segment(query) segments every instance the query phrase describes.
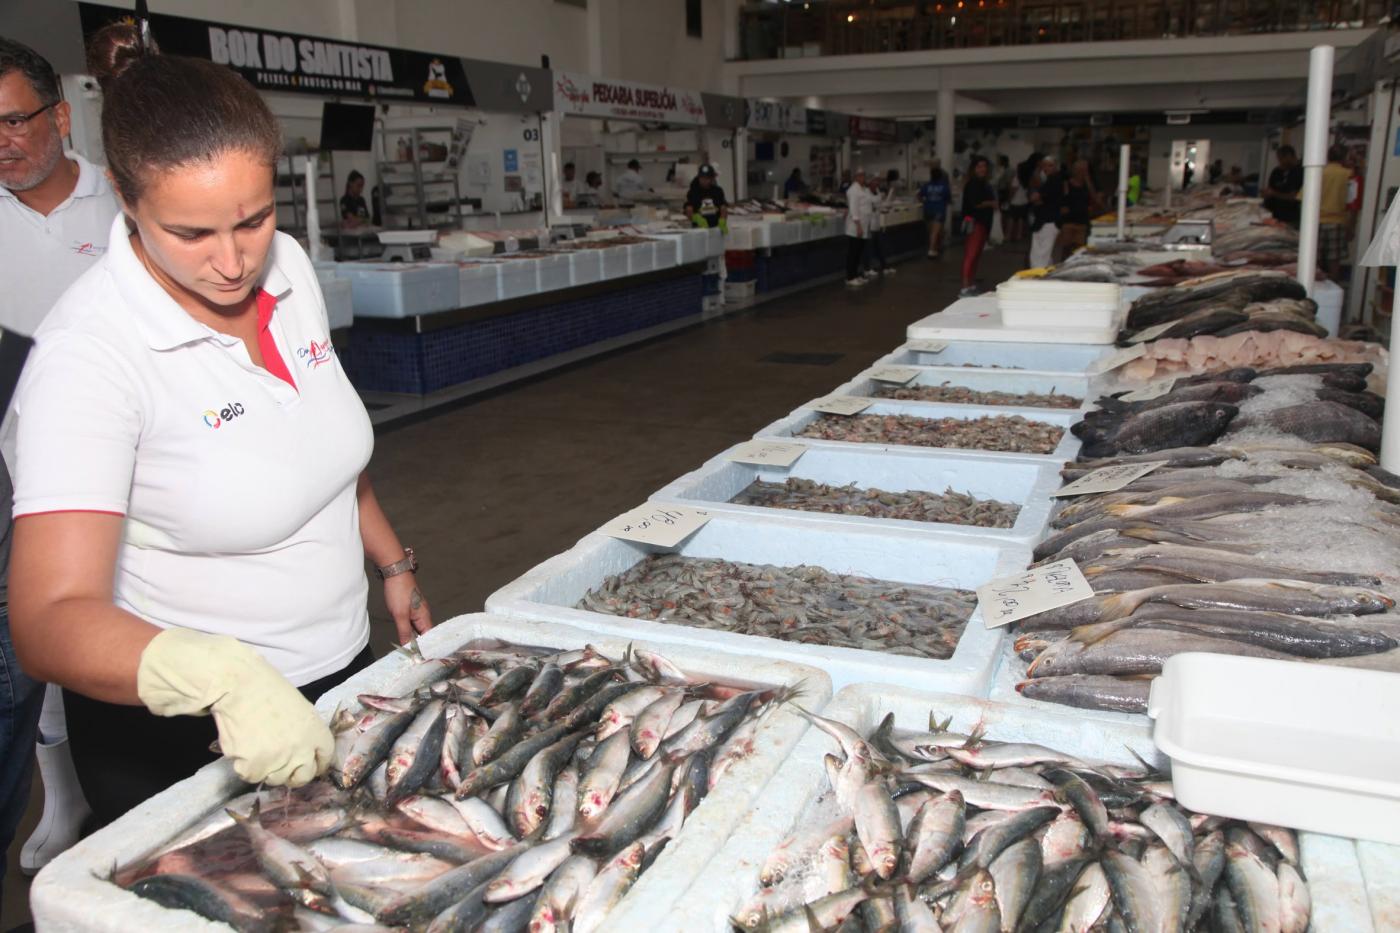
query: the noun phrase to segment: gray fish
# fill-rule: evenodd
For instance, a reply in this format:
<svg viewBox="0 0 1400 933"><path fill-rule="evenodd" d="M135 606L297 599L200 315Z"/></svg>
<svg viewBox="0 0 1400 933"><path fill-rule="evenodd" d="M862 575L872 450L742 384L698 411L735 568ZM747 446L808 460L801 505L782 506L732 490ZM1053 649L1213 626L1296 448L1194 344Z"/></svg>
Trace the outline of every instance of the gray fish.
<svg viewBox="0 0 1400 933"><path fill-rule="evenodd" d="M1003 850L986 868L993 879L1003 933L1014 931L1033 893L1042 869L1040 844L1034 837L1026 837Z"/></svg>
<svg viewBox="0 0 1400 933"><path fill-rule="evenodd" d="M187 910L213 922L225 923L241 933L266 933L274 928L274 919L228 892L201 878L182 874L158 874L145 877L131 884L128 888L133 894L172 910Z"/></svg>
<svg viewBox="0 0 1400 933"><path fill-rule="evenodd" d="M861 788L856 797L854 811L856 832L875 873L883 880L889 880L893 875L898 864L902 840L900 822L895 804L882 783L872 781Z"/></svg>
<svg viewBox="0 0 1400 933"><path fill-rule="evenodd" d="M521 700L520 711L527 718L533 717L544 710L559 692L564 684L564 672L558 665L553 663L546 663L541 667Z"/></svg>
<svg viewBox="0 0 1400 933"><path fill-rule="evenodd" d="M1169 448L1210 443L1217 439L1238 413L1237 406L1219 402L1184 402L1146 411L1129 417L1113 436L1112 444L1119 450L1132 454L1139 454Z"/></svg>
<svg viewBox="0 0 1400 933"><path fill-rule="evenodd" d="M473 889L462 899L446 908L433 919L426 928L426 933L469 933L485 919L491 908L484 900L484 895L488 888L488 884L481 884Z"/></svg>
<svg viewBox="0 0 1400 933"><path fill-rule="evenodd" d="M569 714L591 697L596 697L600 690L609 682L618 679L618 672L611 668L604 668L589 675L573 685L562 689L547 706L541 715L548 721L556 721Z"/></svg>
<svg viewBox="0 0 1400 933"><path fill-rule="evenodd" d="M1084 645L1070 639L1051 645L1028 666L1027 673L1030 678L1082 674L1159 674L1167 658L1177 654L1194 651L1288 661L1291 655L1232 640L1178 631L1132 627L1116 632L1090 645Z"/></svg>
<svg viewBox="0 0 1400 933"><path fill-rule="evenodd" d="M1098 794L1088 782L1072 771L1062 768L1056 768L1045 772L1045 776L1059 787L1061 793L1079 815L1085 827L1096 841L1102 841L1108 838L1111 832L1107 809Z"/></svg>
<svg viewBox="0 0 1400 933"><path fill-rule="evenodd" d="M1045 865L1021 913L1017 929L1024 930L1034 930L1060 912L1074 891L1083 889L1077 887L1080 877L1090 860L1088 855L1079 855L1051 865Z"/></svg>
<svg viewBox="0 0 1400 933"><path fill-rule="evenodd" d="M492 879L508 865L529 848L526 844L519 844L484 856L446 872L419 887L394 896L385 907L375 913L381 923L399 926L421 925L435 917L450 906L459 903L476 889Z"/></svg>
<svg viewBox="0 0 1400 933"><path fill-rule="evenodd" d="M524 933L529 927L534 908L541 894L537 891L495 908L476 929L480 933Z"/></svg>
<svg viewBox="0 0 1400 933"><path fill-rule="evenodd" d="M530 665L519 665L506 670L492 685L481 698L480 702L485 706L499 705L522 696L529 688L537 675L537 668Z"/></svg>
<svg viewBox="0 0 1400 933"><path fill-rule="evenodd" d="M414 721L415 713L411 710L393 713L379 712L370 713L360 719L364 727L353 727L337 737L337 760L333 763L330 773L335 785L346 790L356 787L372 771L381 764L398 736Z"/></svg>
<svg viewBox="0 0 1400 933"><path fill-rule="evenodd" d="M333 897L334 889L326 869L309 851L263 828L259 819L261 801L257 800L247 816L232 810L226 811L246 833L259 864L270 879L295 899L313 909L323 902L319 899Z"/></svg>
<svg viewBox="0 0 1400 933"><path fill-rule="evenodd" d="M1272 931L1281 929L1280 881L1258 856L1232 841L1226 847L1225 880L1233 897L1244 928L1250 931Z"/></svg>
<svg viewBox="0 0 1400 933"><path fill-rule="evenodd" d="M1141 863L1121 852L1110 849L1102 854L1100 863L1108 880L1115 908L1130 933L1154 933L1161 929L1163 906L1151 877Z"/></svg>
<svg viewBox="0 0 1400 933"><path fill-rule="evenodd" d="M527 730L528 722L521 712L518 704L510 704L502 710L485 735L472 746L472 761L475 766L480 767L490 762L518 740Z"/></svg>
<svg viewBox="0 0 1400 933"><path fill-rule="evenodd" d="M1106 506L1104 511L1112 516L1143 518L1159 522L1170 522L1178 520L1202 520L1229 514L1242 514L1273 508L1312 504L1317 501L1301 496L1263 491L1231 492L1192 497L1183 501L1152 505L1123 504Z"/></svg>
<svg viewBox="0 0 1400 933"><path fill-rule="evenodd" d="M946 793L926 800L920 807L913 819L905 836L908 850L906 875L909 881L916 883L925 881L949 862L961 846L965 821L965 804L961 792L955 788Z"/></svg>
<svg viewBox="0 0 1400 933"><path fill-rule="evenodd" d="M1043 676L1016 684L1017 692L1030 699L1087 709L1137 713L1145 713L1151 681L1147 679L1102 675L1068 675L1064 676Z"/></svg>
<svg viewBox="0 0 1400 933"><path fill-rule="evenodd" d="M1242 921L1233 896L1227 885L1221 884L1215 894L1212 912L1213 930L1217 933L1246 933L1246 928Z"/></svg>
<svg viewBox="0 0 1400 933"><path fill-rule="evenodd" d="M1061 811L1058 806L1039 806L1026 809L1005 820L988 827L977 834L968 845L960 861L960 865L965 868L974 865L979 868L988 868L1004 850L1055 819Z"/></svg>
<svg viewBox="0 0 1400 933"><path fill-rule="evenodd" d="M444 700L434 700L425 705L409 726L398 738L389 752L386 775L388 781L386 803L391 805L417 791L430 776L440 767L443 742L446 734L446 705Z"/></svg>
<svg viewBox="0 0 1400 933"><path fill-rule="evenodd" d="M1280 933L1305 933L1310 923L1312 903L1309 888L1294 865L1283 861L1277 871L1280 897Z"/></svg>
<svg viewBox="0 0 1400 933"><path fill-rule="evenodd" d="M1157 890L1160 908L1161 924L1160 929L1165 933L1183 933L1192 903L1193 884L1188 872L1166 846L1158 844L1149 846L1142 858L1142 863Z"/></svg>
<svg viewBox="0 0 1400 933"><path fill-rule="evenodd" d="M523 838L533 834L544 825L551 810L555 780L559 772L568 762L584 737L580 732L564 737L537 752L530 760L512 786L507 798L506 811L516 836Z"/></svg>
<svg viewBox="0 0 1400 933"><path fill-rule="evenodd" d="M1342 442L1357 445L1372 451L1378 451L1380 442L1380 425L1373 419L1351 407L1332 401L1319 400L1251 415L1241 419L1232 429L1237 430L1258 427L1266 427L1312 442Z"/></svg>
<svg viewBox="0 0 1400 933"><path fill-rule="evenodd" d="M1208 833L1195 843L1193 863L1199 880L1193 891L1192 901L1186 922L1187 929L1193 929L1211 906L1211 898L1225 865L1225 844L1224 835L1219 829Z"/></svg>
<svg viewBox="0 0 1400 933"><path fill-rule="evenodd" d="M572 840L572 850L579 854L605 856L616 852L646 833L665 809L669 798L675 763L667 761L659 764L647 775L617 797L599 819L584 834Z"/></svg>
<svg viewBox="0 0 1400 933"><path fill-rule="evenodd" d="M517 777L537 752L559 740L567 732L563 724L556 724L519 742L497 758L484 765L478 767L464 776L455 794L456 798L462 800L503 784Z"/></svg>

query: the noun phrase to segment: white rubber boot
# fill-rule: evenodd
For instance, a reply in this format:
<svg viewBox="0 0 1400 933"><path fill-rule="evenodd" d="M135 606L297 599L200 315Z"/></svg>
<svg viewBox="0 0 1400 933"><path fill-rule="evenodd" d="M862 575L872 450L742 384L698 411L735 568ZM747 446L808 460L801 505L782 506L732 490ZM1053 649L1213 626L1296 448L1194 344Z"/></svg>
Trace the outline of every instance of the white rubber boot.
<svg viewBox="0 0 1400 933"><path fill-rule="evenodd" d="M21 869L27 875L34 875L49 862L79 840L83 823L91 812L80 787L69 749L61 688L48 685L40 720L36 753L45 796L43 814L34 832L22 847L20 859Z"/></svg>

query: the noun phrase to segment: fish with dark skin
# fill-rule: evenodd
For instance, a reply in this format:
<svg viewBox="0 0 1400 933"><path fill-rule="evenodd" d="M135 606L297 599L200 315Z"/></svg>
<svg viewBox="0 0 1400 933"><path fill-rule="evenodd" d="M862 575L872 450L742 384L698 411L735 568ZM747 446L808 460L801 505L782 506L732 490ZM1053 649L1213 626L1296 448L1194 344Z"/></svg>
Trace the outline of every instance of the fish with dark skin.
<svg viewBox="0 0 1400 933"><path fill-rule="evenodd" d="M1231 434L1251 428L1267 428L1316 443L1341 442L1357 445L1372 451L1378 451L1380 443L1380 425L1372 418L1352 407L1335 402L1320 400L1280 408L1239 419L1231 428Z"/></svg>
<svg viewBox="0 0 1400 933"><path fill-rule="evenodd" d="M162 874L140 879L129 887L133 894L172 910L186 910L211 921L227 924L240 933L271 933L275 919L248 905L240 906L232 893L221 889L203 879L188 875Z"/></svg>
<svg viewBox="0 0 1400 933"><path fill-rule="evenodd" d="M1236 406L1221 402L1183 402L1145 411L1129 417L1114 434L1111 442L1115 451L1138 454L1185 446L1207 444L1217 439L1239 412Z"/></svg>

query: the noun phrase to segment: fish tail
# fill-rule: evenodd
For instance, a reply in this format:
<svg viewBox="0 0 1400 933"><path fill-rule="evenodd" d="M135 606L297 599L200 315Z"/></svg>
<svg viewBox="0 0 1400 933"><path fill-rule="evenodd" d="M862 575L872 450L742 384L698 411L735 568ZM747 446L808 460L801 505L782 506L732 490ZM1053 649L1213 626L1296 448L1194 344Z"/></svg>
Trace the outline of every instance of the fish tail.
<svg viewBox="0 0 1400 933"><path fill-rule="evenodd" d="M1078 626L1069 632L1067 639L1084 647L1089 647L1102 641L1119 631L1132 625L1131 617L1125 617L1109 621Z"/></svg>

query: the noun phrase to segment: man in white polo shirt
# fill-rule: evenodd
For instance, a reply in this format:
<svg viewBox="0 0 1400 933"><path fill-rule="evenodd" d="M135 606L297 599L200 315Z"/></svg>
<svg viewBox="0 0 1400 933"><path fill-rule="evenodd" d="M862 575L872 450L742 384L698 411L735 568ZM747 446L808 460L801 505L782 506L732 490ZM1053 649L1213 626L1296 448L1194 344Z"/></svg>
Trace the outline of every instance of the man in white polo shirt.
<svg viewBox="0 0 1400 933"><path fill-rule="evenodd" d="M102 170L76 154L65 155L62 143L70 128L70 104L61 100L58 78L47 61L23 44L0 37L0 283L0 414L6 413L35 331L61 294L104 254L118 205ZM22 867L35 871L73 842L87 812L68 752L61 691L50 688L39 723L37 751L46 791L44 818L22 852ZM0 853L6 849L28 796L32 760L24 749L35 737L41 688L21 672L9 652L8 615L0 625L0 649L12 678L10 707L0 712L10 725L0 725ZM3 478L4 505L0 507L0 539L6 564L10 529L9 476Z"/></svg>

